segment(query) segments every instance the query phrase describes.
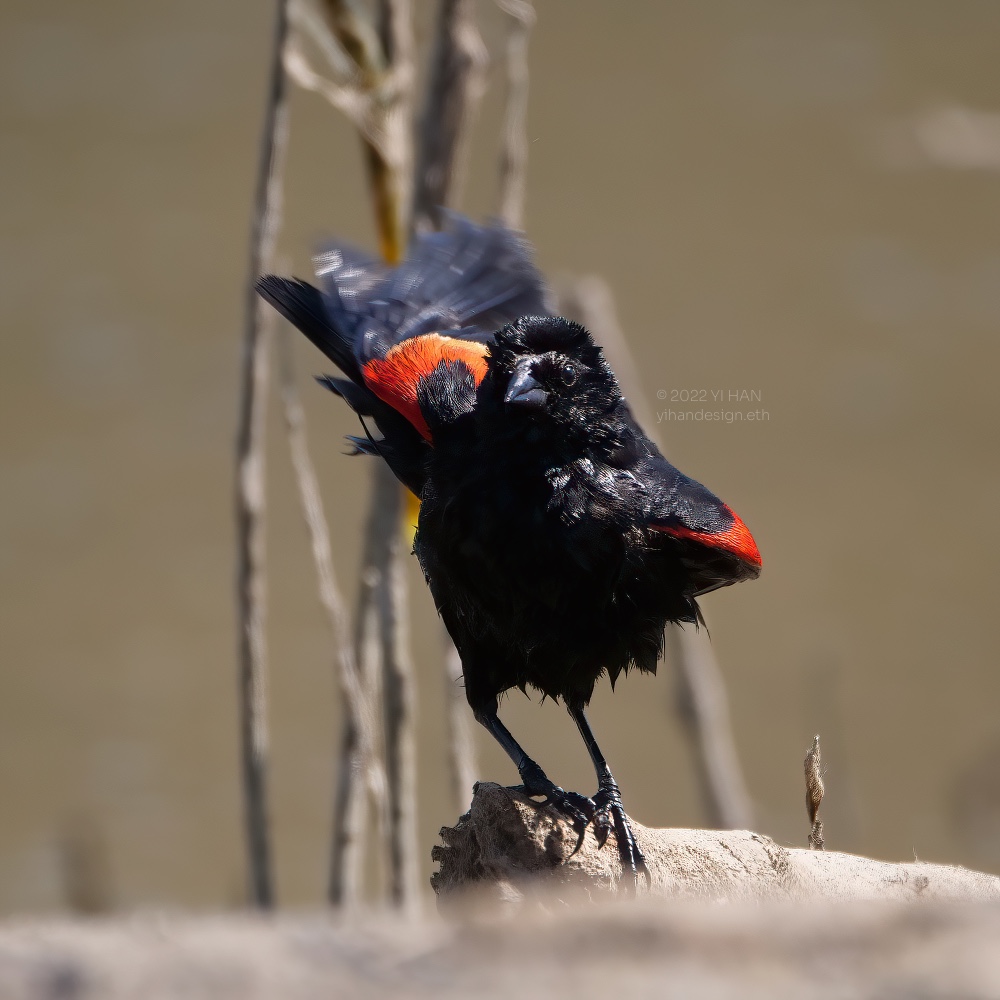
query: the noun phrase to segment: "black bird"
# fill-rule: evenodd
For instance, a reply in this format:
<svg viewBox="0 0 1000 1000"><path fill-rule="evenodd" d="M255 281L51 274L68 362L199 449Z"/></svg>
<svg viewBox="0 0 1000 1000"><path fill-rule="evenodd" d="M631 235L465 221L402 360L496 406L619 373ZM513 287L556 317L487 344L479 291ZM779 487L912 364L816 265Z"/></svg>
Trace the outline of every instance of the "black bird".
<svg viewBox="0 0 1000 1000"><path fill-rule="evenodd" d="M624 872L645 873L643 856L629 826L619 790L584 713L598 679L606 671L612 684L631 668L655 673L667 623L700 623L697 596L759 575L761 559L751 534L732 510L704 487L675 469L637 425L603 353L583 327L550 313L542 280L523 237L497 224L483 227L452 215L445 231L418 238L407 260L394 271L353 249L334 245L315 260L323 292L304 282L267 275L258 282L259 293L310 338L347 377L320 379L380 432L351 438L357 451L382 457L401 481L422 500L414 548L438 609L461 657L467 697L474 714L513 759L528 795L543 796L573 823L580 839L591 822L602 845L613 826ZM558 788L524 751L498 717L498 697L508 689L530 687L564 702L580 730L597 773L598 791L592 798Z"/></svg>

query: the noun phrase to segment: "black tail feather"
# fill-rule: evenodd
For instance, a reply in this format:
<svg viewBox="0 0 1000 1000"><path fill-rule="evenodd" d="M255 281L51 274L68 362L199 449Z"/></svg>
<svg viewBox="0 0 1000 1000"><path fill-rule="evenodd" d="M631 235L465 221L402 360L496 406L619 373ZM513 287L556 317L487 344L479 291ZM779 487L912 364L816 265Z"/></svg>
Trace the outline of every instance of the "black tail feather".
<svg viewBox="0 0 1000 1000"><path fill-rule="evenodd" d="M380 443L369 437L363 437L355 435L346 435L346 439L351 443L354 449L351 454L355 455L360 454L375 456L381 456L382 452L379 446Z"/></svg>
<svg viewBox="0 0 1000 1000"><path fill-rule="evenodd" d="M347 375L356 382L362 382L360 369L352 347L351 339L331 324L323 294L316 288L304 281L271 275L265 275L256 281L257 292L283 316L305 334L313 344L317 347Z"/></svg>

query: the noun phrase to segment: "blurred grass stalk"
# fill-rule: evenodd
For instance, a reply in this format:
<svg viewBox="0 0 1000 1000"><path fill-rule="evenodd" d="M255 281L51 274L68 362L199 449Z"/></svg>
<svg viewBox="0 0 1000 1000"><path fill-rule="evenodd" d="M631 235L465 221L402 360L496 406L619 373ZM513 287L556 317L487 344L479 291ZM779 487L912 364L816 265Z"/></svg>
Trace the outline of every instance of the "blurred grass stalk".
<svg viewBox="0 0 1000 1000"><path fill-rule="evenodd" d="M382 462L374 464L372 494L363 551L356 630L356 654L370 691L376 686L381 669L385 732L390 898L397 905L408 909L416 904L418 891L416 818L415 681L409 644L408 613L401 532L402 488ZM357 66L356 84L365 96L366 124L361 131L381 253L389 264L401 262L407 244L412 154L410 123L412 99L413 63L412 17L409 0L378 0L373 24L367 7L354 0L327 0L324 6L334 35ZM357 902L357 889L343 890L360 881L363 858L338 853L336 838L332 848L329 899L336 905ZM363 829L352 830L352 850L362 846ZM344 832L342 819L335 819L335 838ZM352 780L341 767L342 780Z"/></svg>
<svg viewBox="0 0 1000 1000"><path fill-rule="evenodd" d="M380 834L385 828L386 778L377 744L380 731L377 715L379 685L376 678L367 683L359 672L355 646L351 640L347 609L335 575L329 531L315 469L308 448L305 414L299 394L292 359L291 331L285 326L279 341L281 386L289 448L316 572L320 602L327 616L336 657L343 718L342 752L340 756L336 791L359 789L347 803L335 798L335 815L347 817L345 824L334 828L342 839L331 844L331 862L356 852L349 867L331 867L343 881L337 889L352 900L359 898L366 812L362 808L366 788L374 803Z"/></svg>
<svg viewBox="0 0 1000 1000"><path fill-rule="evenodd" d="M356 672L367 699L376 702L380 685L384 700L389 890L395 904L408 908L416 905L418 889L416 824L415 687L409 641L402 539L402 489L383 462L373 464L372 495L365 532L355 633ZM324 0L321 6L329 33L325 38L320 21L307 22L322 51L340 53L328 62L343 80L333 84L312 73L312 81L300 71L308 68L301 50L293 51L289 71L302 85L322 93L357 125L361 136L375 211L380 250L387 263L397 264L404 254L409 226L413 52L411 12L408 0L379 0L373 12L357 0ZM354 905L360 899L368 812L362 775L373 790L374 740L363 728L376 725L374 713L363 719L345 711L335 804L328 896L333 905Z"/></svg>
<svg viewBox="0 0 1000 1000"><path fill-rule="evenodd" d="M529 89L528 45L531 30L537 18L531 0L495 0L509 18L505 57L506 87L504 138L500 161L500 190L498 216L511 228L522 229L525 202L528 152L526 124Z"/></svg>
<svg viewBox="0 0 1000 1000"><path fill-rule="evenodd" d="M255 282L271 261L280 222L283 162L288 132L287 107L283 55L288 31L287 0L278 0L273 38L272 56L251 229L236 448L237 601L239 628L239 702L246 839L248 844L250 901L258 907L269 908L275 903L267 804L268 726L267 716L265 423L269 378L269 350L273 317L255 291Z"/></svg>

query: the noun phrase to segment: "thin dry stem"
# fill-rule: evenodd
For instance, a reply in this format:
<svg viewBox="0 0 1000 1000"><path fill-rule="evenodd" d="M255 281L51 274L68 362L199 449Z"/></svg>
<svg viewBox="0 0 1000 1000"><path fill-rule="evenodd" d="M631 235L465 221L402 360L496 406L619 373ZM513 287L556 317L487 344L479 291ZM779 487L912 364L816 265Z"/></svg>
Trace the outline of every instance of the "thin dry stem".
<svg viewBox="0 0 1000 1000"><path fill-rule="evenodd" d="M369 15L367 5L359 0L324 0L321 6L333 35L351 60L361 88L370 91L375 90L379 77L387 70L387 59L379 32Z"/></svg>
<svg viewBox="0 0 1000 1000"><path fill-rule="evenodd" d="M402 571L394 568L399 559L400 486L381 463L373 469L372 497L365 537L354 639L354 658L362 703L376 705L384 683L386 703L386 803L380 803L373 768L365 766L365 730L354 713L345 711L335 802L328 898L335 905L354 903L359 896L363 870L367 808L363 778L374 789L380 833L386 832L385 814L389 814L390 887L394 901L407 906L416 899L415 793L403 792L398 781L414 772L413 671L406 643L406 605ZM318 18L296 17L296 28L315 43L333 71L348 79L332 82L314 71L297 39L286 60L289 74L300 85L321 94L357 126L362 141L382 255L390 264L399 262L406 246L412 150L409 131L411 82L413 77L411 20L408 0L378 0L373 9L358 0L321 0L325 26Z"/></svg>
<svg viewBox="0 0 1000 1000"><path fill-rule="evenodd" d="M313 42L329 69L338 80L350 82L356 78L357 66L342 46L325 19L326 12L320 10L309 0L289 0L289 23L293 33L308 38Z"/></svg>
<svg viewBox="0 0 1000 1000"><path fill-rule="evenodd" d="M708 827L718 829L751 829L753 825L753 808L743 777L732 731L725 684L706 634L671 626L666 633L676 671L677 710L692 744Z"/></svg>
<svg viewBox="0 0 1000 1000"><path fill-rule="evenodd" d="M666 631L672 658L676 666L678 713L684 724L694 753L704 805L709 825L722 829L751 829L753 824L752 804L741 769L731 726L725 684L706 633L671 627ZM611 290L602 278L591 276L574 280L560 295L560 311L569 318L576 319L589 329L601 344L622 385L634 415L647 432L655 426L641 387L632 355L617 318Z"/></svg>
<svg viewBox="0 0 1000 1000"><path fill-rule="evenodd" d="M372 498L365 537L356 628L356 655L361 677L371 697L379 670L384 688L390 896L397 905L409 908L416 904L418 889L416 821L416 766L414 723L415 685L408 645L407 608L400 536L401 488L383 462L373 468ZM326 0L325 7L335 38L357 67L355 83L364 98L365 126L360 129L374 206L380 251L388 263L400 262L407 242L412 147L409 129L411 84L413 76L411 16L408 0L379 0L374 23L357 0ZM338 817L332 848L331 902L343 902L342 888L361 874L348 871L345 834L357 824L358 802L355 773L343 767L337 793ZM346 724L342 743L346 752L351 752L357 737Z"/></svg>
<svg viewBox="0 0 1000 1000"><path fill-rule="evenodd" d="M239 624L239 692L242 766L251 901L260 908L272 907L274 900L266 788L268 750L265 543L265 420L269 372L268 351L271 319L253 287L272 255L281 216L281 174L288 129L284 71L282 61L288 26L286 0L279 0L273 37L273 50L251 231L248 277L245 293L245 323L236 450L237 597Z"/></svg>
<svg viewBox="0 0 1000 1000"><path fill-rule="evenodd" d="M474 0L441 0L428 90L419 130L419 148L414 183L412 230L417 233L440 228L440 208L453 206L459 200L467 132L485 89L485 77L489 56L475 22Z"/></svg>
<svg viewBox="0 0 1000 1000"><path fill-rule="evenodd" d="M376 466L372 505L371 547L366 546L365 569L373 569L378 577L376 593L385 713L386 765L388 788L389 887L391 900L403 909L415 909L419 892L418 861L415 720L416 696L414 669L409 647L408 611L401 531L403 504L402 488L382 462ZM377 27L388 69L384 113L385 152L367 142L366 151L382 253L389 264L401 261L408 239L412 152L410 129L413 69L412 21L409 0L379 0Z"/></svg>
<svg viewBox="0 0 1000 1000"><path fill-rule="evenodd" d="M825 850L825 843L823 833L823 825L818 817L820 805L825 793L825 789L821 773L821 761L820 738L818 734L814 738L804 760L807 811L811 827L808 839L809 848L815 850Z"/></svg>
<svg viewBox="0 0 1000 1000"><path fill-rule="evenodd" d="M530 0L497 0L498 4L510 17L506 50L506 76L507 84L504 138L500 160L500 190L498 216L511 228L522 229L526 188L528 148L526 126L529 80L528 47L530 33L536 18L534 7Z"/></svg>
<svg viewBox="0 0 1000 1000"><path fill-rule="evenodd" d="M355 636L356 655L366 696L374 700L383 695L386 760L386 814L378 818L387 829L390 897L396 904L408 908L417 902L417 874L415 736L415 684L406 628L406 599L400 540L402 492L390 469L382 461L373 465L372 499L365 531ZM346 832L363 822L353 813L337 812L341 819L334 834L331 902L339 905L347 900L335 891L339 882L361 877L343 854ZM357 803L356 774L343 771L337 799L347 810L364 808ZM342 751L349 754L356 745L357 735L345 726Z"/></svg>
<svg viewBox="0 0 1000 1000"><path fill-rule="evenodd" d="M373 199L381 254L390 263L398 263L405 249L409 214L411 142L409 130L413 67L409 0L381 0L377 5L377 23L373 22L366 5L355 0L322 0L325 21L302 12L296 14L295 27L300 37L293 38L286 59L286 71L302 88L318 93L356 125L361 135ZM323 55L333 72L347 78L329 81L312 67L299 39L308 37Z"/></svg>
<svg viewBox="0 0 1000 1000"><path fill-rule="evenodd" d="M353 86L341 85L325 78L314 70L301 46L299 39L292 37L286 47L284 63L286 73L300 88L317 93L335 108L342 113L361 131L367 131L371 126L368 112L369 102L365 96ZM373 133L370 137L372 141L378 141Z"/></svg>
<svg viewBox="0 0 1000 1000"><path fill-rule="evenodd" d="M412 140L410 125L412 113L413 51L412 20L409 0L378 0L377 30L383 46L385 71L379 85L373 92L376 102L374 112L381 126L376 131L384 137L384 143L377 144L364 137L370 183L375 203L377 227L382 255L390 265L401 261L408 243L411 188ZM327 0L336 7L345 0Z"/></svg>
<svg viewBox="0 0 1000 1000"><path fill-rule="evenodd" d="M401 528L404 496L387 466L383 466L387 481L380 517L385 519L377 566L380 582L377 593L380 652L382 656L385 715L386 770L388 783L389 863L390 899L404 909L415 909L419 894L419 864L417 831L417 767L415 734L416 712L416 691L415 672L410 650L407 594L404 559L409 551L404 545Z"/></svg>
<svg viewBox="0 0 1000 1000"><path fill-rule="evenodd" d="M344 715L345 745L339 761L340 772L349 771L350 777L339 774L336 787L344 798L338 798L335 816L344 818L343 824L334 821L338 846L331 859L331 883L328 894L340 904L355 905L360 901L366 814L362 790L367 786L380 813L385 809L386 779L378 752L379 726L375 705L359 675L348 622L347 608L335 576L329 532L314 466L309 452L305 417L294 374L290 340L285 326L280 339L281 381L285 420L292 463L316 572L320 602L327 616L337 657L337 673Z"/></svg>

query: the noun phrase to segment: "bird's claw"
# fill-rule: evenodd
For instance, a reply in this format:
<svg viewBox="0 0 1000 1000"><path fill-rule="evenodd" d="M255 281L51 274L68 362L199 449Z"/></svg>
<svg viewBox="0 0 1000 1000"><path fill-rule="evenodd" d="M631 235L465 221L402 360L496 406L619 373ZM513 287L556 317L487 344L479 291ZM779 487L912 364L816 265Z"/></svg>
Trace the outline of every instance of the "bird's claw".
<svg viewBox="0 0 1000 1000"><path fill-rule="evenodd" d="M575 792L568 792L556 786L548 796L543 805L551 806L559 813L569 821L577 835L577 841L570 856L578 852L583 844L587 827L592 822L595 812L595 803L590 798Z"/></svg>
<svg viewBox="0 0 1000 1000"><path fill-rule="evenodd" d="M606 806L601 806L595 802L596 808L593 820L593 828L596 841L599 849L603 848L613 827L613 821L610 812Z"/></svg>
<svg viewBox="0 0 1000 1000"><path fill-rule="evenodd" d="M569 823L577 835L577 842L572 853L575 854L582 846L586 830L595 815L596 806L593 800L579 793L566 791L553 783L541 773L528 772L522 775L524 782L523 789L527 795L543 797L543 801L538 804L540 808L551 807Z"/></svg>
<svg viewBox="0 0 1000 1000"><path fill-rule="evenodd" d="M646 881L647 887L652 885L642 852L638 845L623 807L620 792L616 785L603 786L592 799L575 792L568 792L556 785L535 764L536 770L525 768L522 772L523 790L530 796L543 798L538 807L551 807L569 823L577 835L577 842L570 856L576 853L582 846L587 828L592 825L598 847L603 848L612 829L615 833L624 878L630 875L633 889L637 887L640 874Z"/></svg>
<svg viewBox="0 0 1000 1000"><path fill-rule="evenodd" d="M601 788L592 800L595 806L593 820L595 835L599 847L603 847L612 828L614 829L622 867L623 879L630 875L633 888L637 890L640 874L645 881L647 888L651 887L651 880L642 851L639 847L624 809L620 793L617 787Z"/></svg>
<svg viewBox="0 0 1000 1000"><path fill-rule="evenodd" d="M575 792L568 792L554 784L543 793L544 798L539 807L550 807L569 823L577 835L577 841L571 855L576 853L582 846L587 828L592 821L595 811L595 804L590 798Z"/></svg>

